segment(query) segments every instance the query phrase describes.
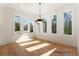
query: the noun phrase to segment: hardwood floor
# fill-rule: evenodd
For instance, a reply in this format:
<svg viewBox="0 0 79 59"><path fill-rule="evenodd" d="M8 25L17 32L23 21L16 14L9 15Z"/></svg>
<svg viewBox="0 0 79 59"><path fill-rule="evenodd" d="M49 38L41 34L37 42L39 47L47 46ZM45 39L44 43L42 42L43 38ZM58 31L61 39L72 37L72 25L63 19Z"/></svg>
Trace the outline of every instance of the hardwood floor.
<svg viewBox="0 0 79 59"><path fill-rule="evenodd" d="M53 42L46 41L44 40L34 39L32 40L23 42L15 43L17 42L9 44L1 46L0 47L0 56L77 56L78 55L77 52L77 48L65 45Z"/></svg>

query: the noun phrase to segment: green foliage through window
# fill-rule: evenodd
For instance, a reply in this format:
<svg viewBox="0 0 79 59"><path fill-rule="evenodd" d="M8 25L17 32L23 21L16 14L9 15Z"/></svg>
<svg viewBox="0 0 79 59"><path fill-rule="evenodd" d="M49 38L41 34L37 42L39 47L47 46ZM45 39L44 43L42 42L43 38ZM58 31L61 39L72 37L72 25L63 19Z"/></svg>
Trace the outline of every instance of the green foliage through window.
<svg viewBox="0 0 79 59"><path fill-rule="evenodd" d="M64 12L64 33L67 34L71 35L72 33L72 12L70 11L68 12Z"/></svg>
<svg viewBox="0 0 79 59"><path fill-rule="evenodd" d="M56 33L56 29L57 23L57 15L53 15L52 18L52 33Z"/></svg>
<svg viewBox="0 0 79 59"><path fill-rule="evenodd" d="M19 16L15 16L15 31L20 31L20 17Z"/></svg>
<svg viewBox="0 0 79 59"><path fill-rule="evenodd" d="M24 31L27 32L28 28L28 24L24 25Z"/></svg>
<svg viewBox="0 0 79 59"><path fill-rule="evenodd" d="M29 24L27 16L25 19L24 17L23 24L24 28L24 32L27 33L28 31L28 22Z"/></svg>
<svg viewBox="0 0 79 59"><path fill-rule="evenodd" d="M30 32L33 32L33 25L34 24L30 23Z"/></svg>
<svg viewBox="0 0 79 59"><path fill-rule="evenodd" d="M46 19L43 23L43 32L46 33L47 31L47 23Z"/></svg>

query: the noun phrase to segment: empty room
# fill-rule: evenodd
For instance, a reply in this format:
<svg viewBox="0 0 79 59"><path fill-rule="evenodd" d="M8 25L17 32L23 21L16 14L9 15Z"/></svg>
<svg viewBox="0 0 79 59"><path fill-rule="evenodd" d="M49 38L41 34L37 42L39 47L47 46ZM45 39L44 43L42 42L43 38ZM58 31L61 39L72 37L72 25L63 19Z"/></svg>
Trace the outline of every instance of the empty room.
<svg viewBox="0 0 79 59"><path fill-rule="evenodd" d="M79 31L79 4L77 3L0 3L0 56L77 56L79 55L78 51L79 47L78 42L79 42L78 37L79 33L78 29Z"/></svg>

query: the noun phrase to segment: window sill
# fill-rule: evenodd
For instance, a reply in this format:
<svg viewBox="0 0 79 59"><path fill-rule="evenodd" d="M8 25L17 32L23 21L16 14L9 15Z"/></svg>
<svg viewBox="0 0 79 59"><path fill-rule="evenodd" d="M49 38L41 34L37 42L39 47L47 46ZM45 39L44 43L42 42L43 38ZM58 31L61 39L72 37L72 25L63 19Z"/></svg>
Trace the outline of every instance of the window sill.
<svg viewBox="0 0 79 59"><path fill-rule="evenodd" d="M20 31L15 31L16 34L20 34Z"/></svg>

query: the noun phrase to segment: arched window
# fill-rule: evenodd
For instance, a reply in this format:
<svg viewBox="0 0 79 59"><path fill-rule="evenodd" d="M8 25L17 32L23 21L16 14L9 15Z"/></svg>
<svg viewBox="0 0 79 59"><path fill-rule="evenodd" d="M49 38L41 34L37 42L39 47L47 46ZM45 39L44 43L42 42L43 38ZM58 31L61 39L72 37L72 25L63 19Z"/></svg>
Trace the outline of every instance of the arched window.
<svg viewBox="0 0 79 59"><path fill-rule="evenodd" d="M24 31L26 34L28 31L28 19L26 17L23 21Z"/></svg>
<svg viewBox="0 0 79 59"><path fill-rule="evenodd" d="M33 32L33 21L31 21L30 24L30 32Z"/></svg>
<svg viewBox="0 0 79 59"><path fill-rule="evenodd" d="M46 33L47 31L47 20L48 19L44 18L43 25L43 32Z"/></svg>
<svg viewBox="0 0 79 59"><path fill-rule="evenodd" d="M15 32L21 31L20 30L20 17L19 16L15 16Z"/></svg>
<svg viewBox="0 0 79 59"><path fill-rule="evenodd" d="M24 25L23 29L24 27L24 33L28 33L29 29L29 27L30 19L27 17L25 17L23 21L23 27Z"/></svg>
<svg viewBox="0 0 79 59"><path fill-rule="evenodd" d="M52 18L52 33L56 33L57 29L57 15L53 15Z"/></svg>
<svg viewBox="0 0 79 59"><path fill-rule="evenodd" d="M67 11L69 12L64 12L64 34L66 34L71 35L72 33L72 11Z"/></svg>

